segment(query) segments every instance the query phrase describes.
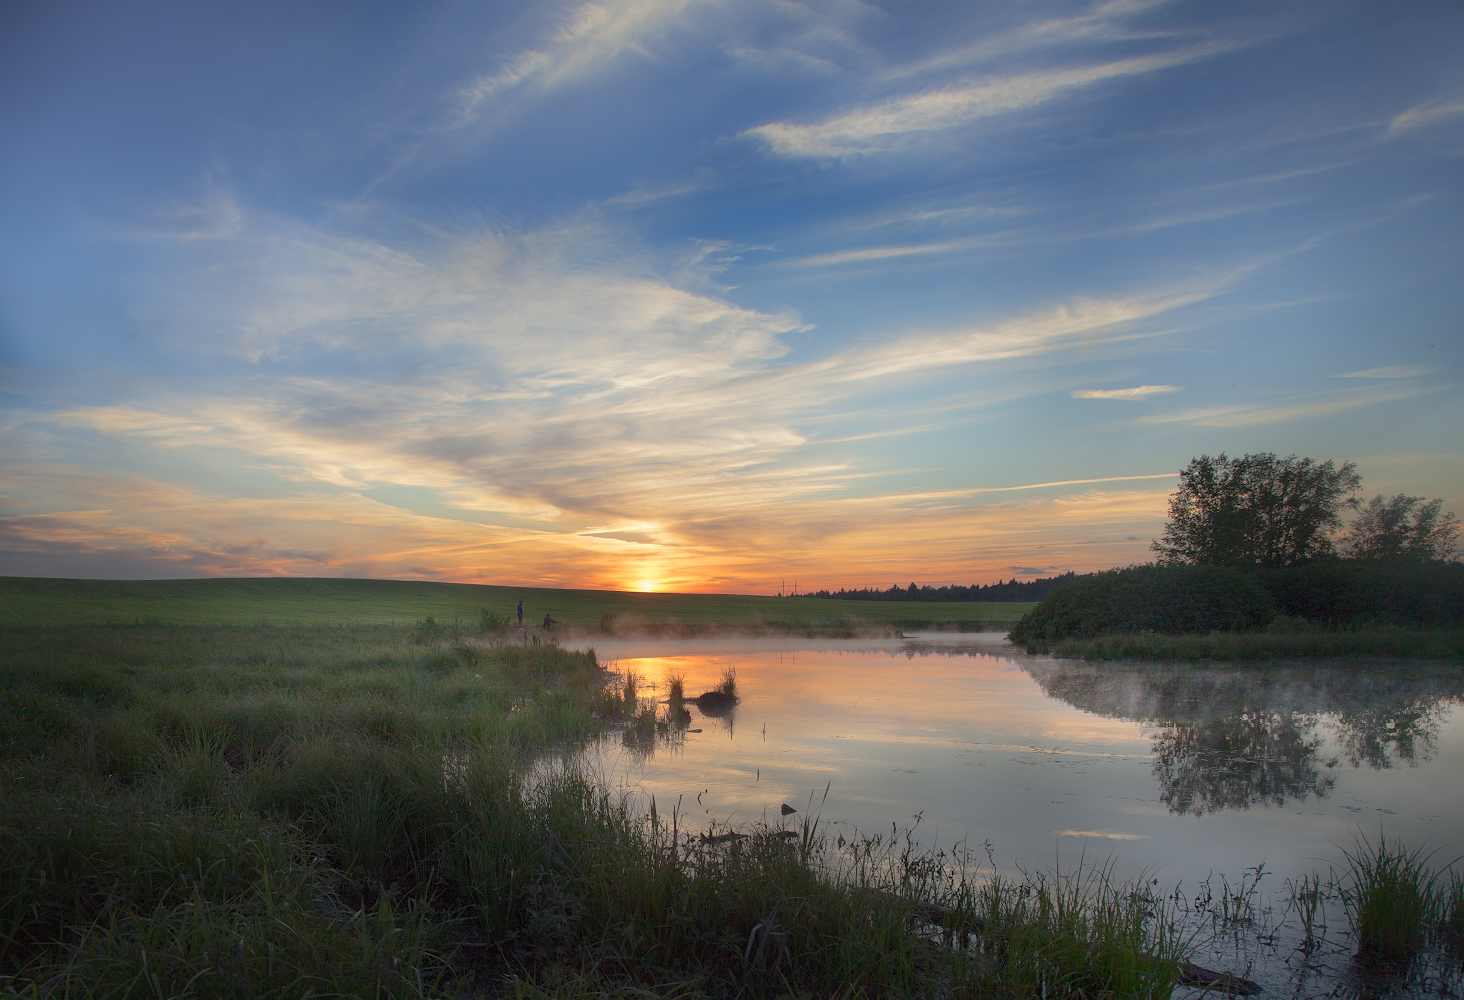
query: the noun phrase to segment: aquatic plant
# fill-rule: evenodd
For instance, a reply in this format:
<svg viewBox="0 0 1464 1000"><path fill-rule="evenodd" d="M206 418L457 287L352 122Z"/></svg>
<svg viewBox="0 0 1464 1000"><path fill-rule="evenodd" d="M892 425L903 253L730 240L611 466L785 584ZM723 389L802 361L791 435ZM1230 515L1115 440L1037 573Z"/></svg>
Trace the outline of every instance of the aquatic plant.
<svg viewBox="0 0 1464 1000"><path fill-rule="evenodd" d="M1438 921L1444 900L1435 874L1428 866L1429 854L1421 847L1409 850L1396 840L1390 841L1381 830L1375 846L1364 835L1358 838L1353 852L1343 852L1348 865L1347 882L1341 889L1341 896L1356 935L1358 957L1393 964L1408 963L1422 945L1427 931Z"/></svg>
<svg viewBox="0 0 1464 1000"><path fill-rule="evenodd" d="M1457 956L1464 957L1464 874L1452 868L1449 872L1449 883L1444 895L1442 932L1446 946Z"/></svg>

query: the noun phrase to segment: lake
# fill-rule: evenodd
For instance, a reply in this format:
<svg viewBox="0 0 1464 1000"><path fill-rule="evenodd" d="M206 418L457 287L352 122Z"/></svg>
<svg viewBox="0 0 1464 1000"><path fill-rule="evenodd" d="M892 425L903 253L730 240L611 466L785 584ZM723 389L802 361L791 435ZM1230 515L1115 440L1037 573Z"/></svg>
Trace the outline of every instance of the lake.
<svg viewBox="0 0 1464 1000"><path fill-rule="evenodd" d="M1240 666L1091 663L1022 654L997 634L930 633L908 640L603 640L593 643L603 664L639 676L651 695L664 699L668 676L683 674L688 697L712 688L733 668L741 701L731 712L704 714L695 705L652 740L612 737L589 746L585 761L614 787L655 802L663 813L678 807L682 829L781 821L780 805L815 814L828 833L907 833L928 846L968 848L974 861L1013 871L1109 862L1118 878L1154 880L1183 907L1260 881L1252 917L1209 945L1214 960L1288 993L1324 995L1336 985L1348 944L1298 958L1290 952L1296 928L1283 912L1286 880L1346 867L1343 850L1380 833L1432 851L1440 868L1464 852L1464 721L1464 667L1461 663L1293 661Z"/></svg>

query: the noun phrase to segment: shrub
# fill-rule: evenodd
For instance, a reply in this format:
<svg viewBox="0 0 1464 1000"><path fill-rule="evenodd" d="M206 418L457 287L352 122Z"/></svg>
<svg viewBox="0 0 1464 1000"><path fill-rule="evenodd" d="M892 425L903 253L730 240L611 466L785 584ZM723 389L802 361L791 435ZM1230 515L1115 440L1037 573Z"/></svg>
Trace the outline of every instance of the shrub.
<svg viewBox="0 0 1464 1000"><path fill-rule="evenodd" d="M1249 631L1262 628L1276 616L1276 600L1249 574L1227 567L1182 565L1162 566L1147 564L1093 574L1054 590L1039 606L1026 613L1011 632L1011 640L1040 649L1062 639L1151 631L1169 634Z"/></svg>
<svg viewBox="0 0 1464 1000"><path fill-rule="evenodd" d="M1464 565L1453 563L1415 563L1350 560L1326 560L1299 566L1259 571L1256 579L1275 596L1278 612L1328 626L1388 625L1413 628L1440 628L1464 626Z"/></svg>
<svg viewBox="0 0 1464 1000"><path fill-rule="evenodd" d="M486 607L480 611L479 630L484 633L492 633L508 631L512 623L510 615L489 611Z"/></svg>

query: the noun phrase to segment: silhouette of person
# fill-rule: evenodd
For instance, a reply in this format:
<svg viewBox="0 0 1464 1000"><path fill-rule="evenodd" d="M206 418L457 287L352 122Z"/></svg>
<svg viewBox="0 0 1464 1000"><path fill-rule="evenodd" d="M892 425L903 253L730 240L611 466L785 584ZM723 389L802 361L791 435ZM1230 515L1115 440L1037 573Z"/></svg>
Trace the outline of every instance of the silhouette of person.
<svg viewBox="0 0 1464 1000"><path fill-rule="evenodd" d="M517 610L518 626L522 629L524 611L522 599L517 604Z"/></svg>
<svg viewBox="0 0 1464 1000"><path fill-rule="evenodd" d="M557 623L551 616L550 614L546 614L542 626L546 630L551 629L552 625Z"/></svg>

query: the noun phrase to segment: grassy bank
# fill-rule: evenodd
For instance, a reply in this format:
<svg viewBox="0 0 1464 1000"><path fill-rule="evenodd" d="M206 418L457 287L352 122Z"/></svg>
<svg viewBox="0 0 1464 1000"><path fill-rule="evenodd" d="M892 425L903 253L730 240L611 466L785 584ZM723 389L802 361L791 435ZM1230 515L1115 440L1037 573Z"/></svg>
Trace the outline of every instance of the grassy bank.
<svg viewBox="0 0 1464 1000"><path fill-rule="evenodd" d="M404 624L433 617L439 622L477 622L482 609L507 616L523 600L528 624L538 623L547 612L567 628L582 631L614 630L693 634L719 630L817 632L934 628L971 630L1010 625L1035 604L1028 603L953 603L840 601L734 595L666 594L508 587L407 581L332 579L246 579L155 581L107 581L4 577L0 579L0 625L55 625L154 622L182 625L327 624Z"/></svg>
<svg viewBox="0 0 1464 1000"><path fill-rule="evenodd" d="M748 829L746 839L699 839L673 814L641 815L565 765L525 770L525 755L644 714L648 706L611 688L592 657L544 645L485 647L423 640L420 629L385 627L67 628L0 632L0 983L27 997L588 996L641 988L662 996L857 996L1168 997L1182 956L1159 899L1087 872L1015 882L973 878L960 860L887 837L831 846L813 820L785 829Z"/></svg>
<svg viewBox="0 0 1464 1000"><path fill-rule="evenodd" d="M1352 631L1314 631L1295 633L1217 633L1198 635L1150 633L1067 638L1048 643L1028 643L1029 651L1048 652L1060 657L1100 660L1144 659L1186 661L1222 661L1328 657L1464 657L1464 629L1417 630L1389 629L1363 629Z"/></svg>

